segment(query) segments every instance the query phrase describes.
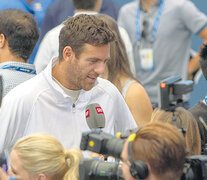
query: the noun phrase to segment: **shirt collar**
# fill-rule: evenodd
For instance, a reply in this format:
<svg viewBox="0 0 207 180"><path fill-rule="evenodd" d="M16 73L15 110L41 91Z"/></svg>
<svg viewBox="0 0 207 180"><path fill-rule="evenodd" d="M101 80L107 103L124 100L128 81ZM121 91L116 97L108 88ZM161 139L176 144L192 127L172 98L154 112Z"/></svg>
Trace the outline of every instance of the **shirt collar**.
<svg viewBox="0 0 207 180"><path fill-rule="evenodd" d="M83 14L92 15L97 15L99 13L95 11L84 11L82 12L78 12L73 15L75 16Z"/></svg>
<svg viewBox="0 0 207 180"><path fill-rule="evenodd" d="M26 67L30 68L35 69L35 68L34 64L24 63L25 62L11 61L8 61L0 63L0 68L4 66L5 65L17 66L22 67Z"/></svg>
<svg viewBox="0 0 207 180"><path fill-rule="evenodd" d="M47 80L52 87L57 93L55 94L58 94L63 97L65 98L63 99L68 99L69 97L59 85L53 80L52 75L52 68L54 67L58 60L58 58L55 58L51 59L51 60L48 65L42 73L44 74ZM78 100L79 101L89 101L90 97L91 99L92 92L95 87L96 85L97 87L98 81L96 81L94 86L91 90L87 91L86 91L82 89L80 90L80 94ZM61 99L62 98L58 98L57 101L60 101Z"/></svg>

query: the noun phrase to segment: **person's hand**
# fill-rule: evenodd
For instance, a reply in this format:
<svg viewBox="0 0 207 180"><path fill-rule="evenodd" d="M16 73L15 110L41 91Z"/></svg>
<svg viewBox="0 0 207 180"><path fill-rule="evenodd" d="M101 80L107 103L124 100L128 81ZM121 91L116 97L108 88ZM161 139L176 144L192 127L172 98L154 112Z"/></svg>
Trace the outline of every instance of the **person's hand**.
<svg viewBox="0 0 207 180"><path fill-rule="evenodd" d="M102 159L100 160L104 160L104 156L101 154L97 154L99 153L92 152L91 157L92 158L96 157L97 158Z"/></svg>
<svg viewBox="0 0 207 180"><path fill-rule="evenodd" d="M122 178L126 180L134 180L134 179L131 175L130 170L131 162L127 159L129 158L128 151L128 147L129 143L128 139L127 139L124 144L121 155L121 162L122 160L121 166L122 174Z"/></svg>
<svg viewBox="0 0 207 180"><path fill-rule="evenodd" d="M6 173L1 169L3 168L0 168L0 180L9 180L9 178Z"/></svg>

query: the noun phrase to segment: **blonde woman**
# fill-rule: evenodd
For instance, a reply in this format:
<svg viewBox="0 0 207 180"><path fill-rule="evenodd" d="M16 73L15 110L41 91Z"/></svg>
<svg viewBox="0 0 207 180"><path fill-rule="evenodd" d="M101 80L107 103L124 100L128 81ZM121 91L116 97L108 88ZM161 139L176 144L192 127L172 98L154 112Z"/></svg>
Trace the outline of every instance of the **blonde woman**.
<svg viewBox="0 0 207 180"><path fill-rule="evenodd" d="M154 110L152 114L151 122L161 121L164 122L170 123L175 125L179 128L183 128L186 129L185 138L186 142L186 146L189 152L188 154L189 156L194 155L199 155L201 152L201 143L200 134L199 132L198 125L192 114L187 110L182 107L177 107L174 112L175 122L173 122L173 112L168 112L163 110L157 109Z"/></svg>
<svg viewBox="0 0 207 180"><path fill-rule="evenodd" d="M9 174L17 179L26 180L78 180L79 178L78 168L80 159L82 158L81 152L75 149L69 150L65 150L59 141L54 137L47 134L34 134L23 138L17 141L12 150L11 155L11 160L10 165ZM0 172L0 180L8 180L8 177L4 174L2 170Z"/></svg>

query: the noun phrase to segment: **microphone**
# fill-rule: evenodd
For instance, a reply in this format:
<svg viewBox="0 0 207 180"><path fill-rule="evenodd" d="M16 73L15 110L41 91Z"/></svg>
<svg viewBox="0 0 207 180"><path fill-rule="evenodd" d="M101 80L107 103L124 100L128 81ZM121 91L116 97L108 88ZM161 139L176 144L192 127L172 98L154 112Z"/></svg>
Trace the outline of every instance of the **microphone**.
<svg viewBox="0 0 207 180"><path fill-rule="evenodd" d="M100 105L96 103L92 104L89 104L86 108L85 114L86 118L86 121L90 129L100 128L104 128L105 126L105 116L103 111Z"/></svg>

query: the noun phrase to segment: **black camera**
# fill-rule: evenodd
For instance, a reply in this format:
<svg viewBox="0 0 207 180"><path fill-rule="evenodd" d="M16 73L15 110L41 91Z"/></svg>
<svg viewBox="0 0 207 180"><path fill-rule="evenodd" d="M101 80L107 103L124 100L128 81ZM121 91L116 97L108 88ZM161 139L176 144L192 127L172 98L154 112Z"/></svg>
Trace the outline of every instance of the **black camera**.
<svg viewBox="0 0 207 180"><path fill-rule="evenodd" d="M80 147L81 150L87 150L108 156L112 156L116 158L117 158L118 161L112 162L106 162L102 160L94 159L82 159L79 165L79 179L82 180L89 180L87 179L93 180L97 179L104 180L108 179L115 180L120 180L122 179L122 175L121 170L119 166L119 161L120 157L124 144L126 138L131 134L132 134L138 130L136 129L132 130L122 134L123 133L117 133L117 138L111 134L105 133L100 129L91 129L93 130L83 133L82 132L82 137Z"/></svg>
<svg viewBox="0 0 207 180"><path fill-rule="evenodd" d="M105 133L100 129L94 129L88 132L82 133L82 137L80 147L81 150L89 150L97 153L106 155L107 156L112 156L116 158L120 158L120 153L121 155L122 150L125 140L123 139L119 139L112 135L107 133Z"/></svg>
<svg viewBox="0 0 207 180"><path fill-rule="evenodd" d="M115 162L106 162L102 160L94 159L84 159L80 162L79 167L79 179L82 180L89 180L87 179L93 180L97 179L104 180L108 179L115 180L119 180L123 179L122 176L121 170L119 166L120 156L126 139L127 137L129 141L133 141L133 140L136 136L137 131L141 128L135 128L137 129L130 130L124 133L118 133L117 132L116 137L110 134L106 133L105 133L100 129L93 129L90 131L83 133L82 134L81 144L80 146L81 150L88 150L101 154L108 156L112 156L116 158L117 158ZM136 166L136 170L140 172L141 176L143 174L143 170L145 174L145 169L143 169L143 167L139 165L140 166Z"/></svg>
<svg viewBox="0 0 207 180"><path fill-rule="evenodd" d="M106 162L102 160L96 159L84 159L80 161L79 168L79 180L98 180L96 179L103 180L109 179L114 180L120 180L122 179L122 175L121 170L119 166L119 162Z"/></svg>
<svg viewBox="0 0 207 180"><path fill-rule="evenodd" d="M193 89L193 81L189 80L183 81L182 80L180 76L172 76L170 77L165 79L159 82L158 98L158 105L159 109L162 109L168 111L172 111L178 106L183 106L183 102L182 95L191 92Z"/></svg>
<svg viewBox="0 0 207 180"><path fill-rule="evenodd" d="M181 178L181 180L207 180L207 156L203 155L194 155L196 156L191 156L187 158L186 159L184 168L184 172Z"/></svg>

